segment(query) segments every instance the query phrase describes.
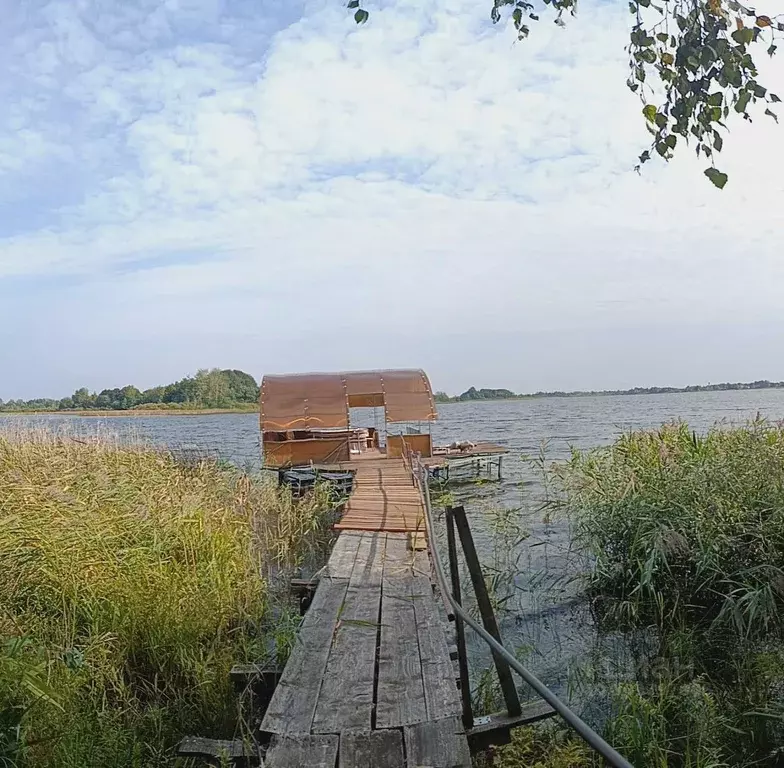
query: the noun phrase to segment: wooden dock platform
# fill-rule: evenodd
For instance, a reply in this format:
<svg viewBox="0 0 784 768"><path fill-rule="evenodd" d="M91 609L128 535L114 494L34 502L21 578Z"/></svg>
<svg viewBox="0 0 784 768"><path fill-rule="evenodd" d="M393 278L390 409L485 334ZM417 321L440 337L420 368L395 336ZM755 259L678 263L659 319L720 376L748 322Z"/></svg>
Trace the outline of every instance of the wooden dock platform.
<svg viewBox="0 0 784 768"><path fill-rule="evenodd" d="M445 624L434 596L428 552L409 550L407 533L383 530L371 531L344 530L339 536L302 625L297 642L264 717L260 730L272 738L263 764L269 768L320 766L327 768L402 768L406 766L428 766L432 768L467 768L471 765L468 743L460 721L461 704L445 636ZM378 485L389 494L399 479L401 491L406 484L394 461L386 460L391 474L379 466L370 470L367 489L374 489L373 476L382 478Z"/></svg>
<svg viewBox="0 0 784 768"><path fill-rule="evenodd" d="M330 558L322 572L289 659L264 713L260 728L260 758L267 768L471 768L470 746L500 743L511 727L545 716L540 711L522 713L508 666L495 659L507 706L504 716L487 715L480 724L472 715L463 628L455 619L458 669L454 667L446 639L447 621L431 581L432 542L426 540L430 522L425 510L429 477L447 478L452 461L473 462L476 467L497 466L500 480L503 446L465 441L442 447L434 446L430 429L398 429L397 424L428 424L437 418L431 384L422 369L265 375L260 390L260 421L265 468L279 471L279 482L297 481L296 468L307 470L307 482L315 483L320 472L353 472L351 491L336 529L340 532ZM366 429L352 424L351 408L381 409L382 422ZM482 621L501 640L495 621L483 610ZM436 574L442 589L447 590L439 560ZM472 581L482 571L472 568Z"/></svg>
<svg viewBox="0 0 784 768"><path fill-rule="evenodd" d="M435 467L444 466L449 460L472 459L502 456L509 453L509 449L503 446L494 443L486 442L479 442L471 445L473 447L461 449L457 448L434 446L432 457L422 457L422 463L428 467Z"/></svg>
<svg viewBox="0 0 784 768"><path fill-rule="evenodd" d="M424 530L424 510L422 498L402 458L376 458L339 466L354 470L353 490L345 506L343 516L335 528L339 530L355 530L401 532L411 532Z"/></svg>

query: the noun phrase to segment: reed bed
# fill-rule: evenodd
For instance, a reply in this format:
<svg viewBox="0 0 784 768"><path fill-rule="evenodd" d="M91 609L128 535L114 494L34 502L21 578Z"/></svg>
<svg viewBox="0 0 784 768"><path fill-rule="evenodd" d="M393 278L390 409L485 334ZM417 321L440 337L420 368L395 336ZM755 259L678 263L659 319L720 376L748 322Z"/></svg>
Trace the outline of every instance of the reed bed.
<svg viewBox="0 0 784 768"><path fill-rule="evenodd" d="M614 684L606 730L611 742L637 766L778 766L784 764L784 463L784 427L758 420L739 427L717 426L701 437L681 423L624 435L611 446L586 453L575 452L570 462L558 471L566 505L574 520L577 540L594 558L587 586L601 631L624 633L639 656L635 678Z"/></svg>
<svg viewBox="0 0 784 768"><path fill-rule="evenodd" d="M318 496L299 501L277 488L212 461L183 461L152 447L38 431L0 431L0 767L13 768L44 766L162 766L180 764L173 755L173 747L185 732L225 737L237 734L237 711L230 692L228 673L232 663L258 660L268 652L274 633L275 575L288 573L325 540L326 506Z"/></svg>

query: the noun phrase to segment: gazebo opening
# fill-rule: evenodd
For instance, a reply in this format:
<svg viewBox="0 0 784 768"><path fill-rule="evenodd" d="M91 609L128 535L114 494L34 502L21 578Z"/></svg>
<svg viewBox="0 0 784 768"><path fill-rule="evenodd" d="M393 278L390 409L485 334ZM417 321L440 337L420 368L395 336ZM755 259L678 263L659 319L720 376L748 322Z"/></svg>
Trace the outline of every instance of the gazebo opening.
<svg viewBox="0 0 784 768"><path fill-rule="evenodd" d="M264 466L276 468L312 464L334 464L383 456L394 457L402 455L404 444L424 457L432 456L432 440L430 425L437 416L430 383L424 371L415 369L313 374L267 375L262 380L260 403Z"/></svg>

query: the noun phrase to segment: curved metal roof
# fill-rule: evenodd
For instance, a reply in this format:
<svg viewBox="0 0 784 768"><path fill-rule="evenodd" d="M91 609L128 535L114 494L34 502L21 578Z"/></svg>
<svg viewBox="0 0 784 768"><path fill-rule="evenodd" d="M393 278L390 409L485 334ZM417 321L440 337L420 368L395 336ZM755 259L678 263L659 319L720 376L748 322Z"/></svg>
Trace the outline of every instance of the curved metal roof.
<svg viewBox="0 0 784 768"><path fill-rule="evenodd" d="M279 431L297 429L314 429L345 428L349 426L349 407L385 406L387 422L432 420L437 418L430 382L422 369L402 369L353 372L265 375L262 380L260 399L261 431Z"/></svg>

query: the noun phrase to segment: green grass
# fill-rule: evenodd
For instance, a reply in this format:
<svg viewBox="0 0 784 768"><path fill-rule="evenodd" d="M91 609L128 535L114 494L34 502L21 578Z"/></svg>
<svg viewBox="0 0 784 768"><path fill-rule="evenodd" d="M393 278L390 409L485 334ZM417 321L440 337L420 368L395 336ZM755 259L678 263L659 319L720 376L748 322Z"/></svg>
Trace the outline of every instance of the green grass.
<svg viewBox="0 0 784 768"><path fill-rule="evenodd" d="M173 747L185 733L221 737L235 735L240 727L227 676L232 663L259 660L277 631L272 616L274 575L291 571L323 537L325 505L315 498L298 503L272 486L207 461L186 467L165 453L148 448L21 432L0 435L0 767L174 766Z"/></svg>
<svg viewBox="0 0 784 768"><path fill-rule="evenodd" d="M601 629L651 637L641 658L636 679L615 685L607 734L612 743L636 765L705 767L714 766L781 765L784 731L784 428L757 420L741 428L714 428L705 436L694 435L685 424L668 425L658 430L624 435L612 446L586 453L575 452L569 464L559 472L567 506L575 521L577 540L594 556L588 587Z"/></svg>
<svg viewBox="0 0 784 768"><path fill-rule="evenodd" d="M592 753L579 738L569 733L566 728L554 722L517 728L511 731L511 743L493 748L473 759L475 768L586 768L595 765Z"/></svg>

